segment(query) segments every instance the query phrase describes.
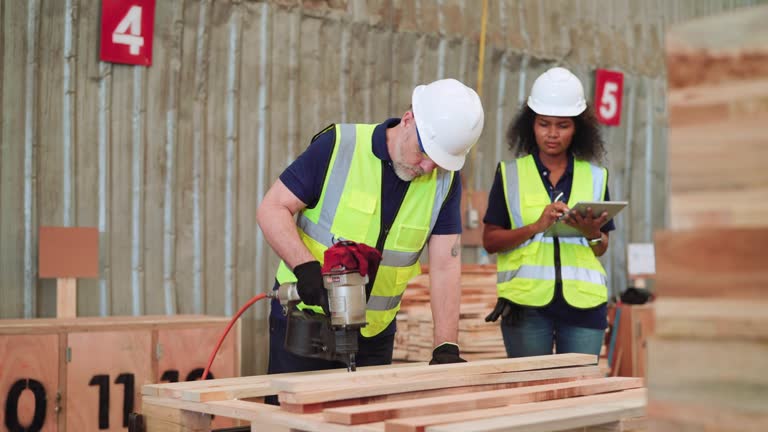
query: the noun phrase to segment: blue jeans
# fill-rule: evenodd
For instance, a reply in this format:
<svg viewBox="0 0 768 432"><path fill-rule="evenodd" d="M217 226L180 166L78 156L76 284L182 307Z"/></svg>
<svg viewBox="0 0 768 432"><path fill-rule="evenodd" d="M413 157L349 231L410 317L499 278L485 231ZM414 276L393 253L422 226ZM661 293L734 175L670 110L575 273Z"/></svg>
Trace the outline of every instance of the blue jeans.
<svg viewBox="0 0 768 432"><path fill-rule="evenodd" d="M605 332L601 330L570 325L558 322L544 315L535 309L527 308L521 311L520 319L515 322L502 321L501 330L507 354L510 358L553 354L553 343L557 354L566 353L582 353L595 355L595 365L597 363Z"/></svg>

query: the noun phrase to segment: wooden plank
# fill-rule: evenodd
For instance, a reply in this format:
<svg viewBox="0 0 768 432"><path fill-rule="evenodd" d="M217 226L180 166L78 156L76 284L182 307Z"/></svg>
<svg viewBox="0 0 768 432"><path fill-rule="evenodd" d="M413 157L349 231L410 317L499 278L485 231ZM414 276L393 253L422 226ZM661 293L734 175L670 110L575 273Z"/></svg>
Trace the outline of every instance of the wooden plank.
<svg viewBox="0 0 768 432"><path fill-rule="evenodd" d="M47 432L56 430L57 411L54 401L56 393L59 389L59 368L51 366L59 363L58 335L0 335L0 408L0 424L11 430L23 430L38 421L42 421L40 430ZM47 401L44 411L37 412L36 403L44 400ZM8 415L15 415L16 420L12 423Z"/></svg>
<svg viewBox="0 0 768 432"><path fill-rule="evenodd" d="M434 425L446 424L469 420L492 418L499 416L545 411L549 412L571 407L576 407L596 405L628 399L637 400L644 400L646 393L645 389L635 389L616 393L596 395L515 405L511 405L503 407L446 414L412 417L385 421L385 432L424 432L427 427Z"/></svg>
<svg viewBox="0 0 768 432"><path fill-rule="evenodd" d="M203 403L199 402L183 401L176 399L149 397L143 397L143 406L153 405L210 414L248 421L255 425L276 425L286 427L294 430L308 432L349 432L356 431L363 432L367 431L374 432L383 431L383 424L375 424L353 427L328 423L323 421L322 415L318 414L299 415L283 412L279 407L265 404L238 400L217 401ZM258 430L262 430L259 426Z"/></svg>
<svg viewBox="0 0 768 432"><path fill-rule="evenodd" d="M678 297L663 297L655 301L656 325L656 334L661 337L713 339L733 339L763 341L768 340L768 300L750 300Z"/></svg>
<svg viewBox="0 0 768 432"><path fill-rule="evenodd" d="M443 378L493 373L499 373L563 367L590 365L595 363L594 356L583 354L561 354L512 359L488 360L474 362L427 366L394 370L368 371L361 371L357 372L343 383L344 386L358 386L374 384L390 385L396 382L401 383L411 382L416 379ZM301 392L328 389L340 384L335 377L314 376L310 377L284 378L273 381L275 388L285 392Z"/></svg>
<svg viewBox="0 0 768 432"><path fill-rule="evenodd" d="M28 77L35 79L37 75L28 75L28 71L39 71L39 65L22 59L29 59L28 45L29 2L3 2L0 11L4 36L0 42L0 127L0 199L5 203L0 214L0 269L2 276L3 299L0 303L0 318L11 318L24 317L26 307L31 311L30 315L37 315L36 304L29 305L25 295L25 229L34 230L33 226L27 226L24 203L25 187L29 180L33 194L37 189L37 183L25 178L25 159L28 146L38 154L37 144L34 140L38 127L37 117L38 81L28 82ZM32 213L30 223L35 224L36 214ZM22 127L29 120L32 130ZM28 89L32 91L31 98L26 97ZM34 283L32 300L36 300Z"/></svg>
<svg viewBox="0 0 768 432"><path fill-rule="evenodd" d="M656 233L655 243L657 270L656 291L660 297L666 296L679 297L711 297L739 299L763 299L768 285L768 270L763 252L763 245L768 243L768 228L714 228L705 230L678 232L670 231L660 231ZM712 257L717 257L713 263Z"/></svg>
<svg viewBox="0 0 768 432"><path fill-rule="evenodd" d="M224 378L201 381L155 384L150 384L143 387L142 394L149 396L159 396L175 398L180 398L191 401L207 401L257 397L276 394L277 390L271 387L272 380L282 377L289 376L293 377L311 375L349 373L346 369L339 368L332 370L324 370L288 373L284 374L263 375L229 378ZM401 363L403 364L359 367L358 371L399 368L423 366L425 363Z"/></svg>
<svg viewBox="0 0 768 432"><path fill-rule="evenodd" d="M758 342L722 339L716 340L695 340L654 338L649 343L649 367L647 381L649 389L654 398L704 404L721 408L730 408L754 411L768 414L768 406L764 397L768 392L768 375L764 374L768 367L768 344Z"/></svg>
<svg viewBox="0 0 768 432"><path fill-rule="evenodd" d="M211 415L197 412L160 406L149 404L143 404L142 409L142 414L145 418L146 430L153 432L206 432L211 430Z"/></svg>
<svg viewBox="0 0 768 432"><path fill-rule="evenodd" d="M590 380L499 390L459 395L454 395L396 402L390 402L359 406L326 409L323 413L326 421L351 425L419 415L439 414L497 407L512 404L520 404L612 392L642 387L642 380L635 378L600 378Z"/></svg>
<svg viewBox="0 0 768 432"><path fill-rule="evenodd" d="M468 431L481 432L513 432L517 431L534 432L545 432L596 425L617 421L623 418L641 416L645 414L645 401L641 399L631 399L627 400L607 402L603 404L560 409L543 412L537 412L512 416L502 416L494 418L427 427L425 432L464 432Z"/></svg>
<svg viewBox="0 0 768 432"><path fill-rule="evenodd" d="M56 313L57 317L64 318L72 318L77 316L77 279L73 278L58 278L56 282L56 305L57 303Z"/></svg>
<svg viewBox="0 0 768 432"><path fill-rule="evenodd" d="M281 401L281 408L290 412L299 413L313 413L320 412L327 408L362 405L385 402L412 400L480 392L485 392L497 390L571 382L586 379L603 378L604 375L595 368L578 376L571 376L556 378L527 381L455 387L433 389L400 393L395 393L342 400L338 400L309 404L293 404Z"/></svg>
<svg viewBox="0 0 768 432"><path fill-rule="evenodd" d="M100 37L101 25L101 2L78 2L76 6L76 19L73 23L73 42L74 58L66 60L76 64L76 71L73 71L74 107L71 114L74 118L75 124L73 128L74 142L74 186L75 226L99 227L99 176L102 168L107 179L109 167L102 167L99 162L101 156L99 148L99 88L102 81L102 65L98 55L89 55L93 49L93 40ZM100 302L99 279L78 279L78 311L80 316L90 316L101 315ZM108 248L105 243L100 242L99 248L103 262L108 262L106 252ZM105 223L103 232L97 234L106 240L110 225ZM108 64L104 64L103 68L109 68ZM105 134L108 142L109 132ZM99 271L97 258L97 276Z"/></svg>
<svg viewBox="0 0 768 432"><path fill-rule="evenodd" d="M526 382L583 375L592 378L604 376L598 366L565 368L548 370L539 370L503 373L473 374L440 377L436 376L426 379L422 378L383 384L378 382L365 385L352 383L336 384L326 389L296 393L280 392L279 397L281 403L307 404L395 393L403 393L457 387Z"/></svg>
<svg viewBox="0 0 768 432"><path fill-rule="evenodd" d="M653 425L658 421L671 423L670 427L677 425L678 429L666 428L652 429L650 430L701 431L723 432L728 431L751 432L763 432L768 430L768 411L757 412L739 408L726 408L718 405L689 403L665 400L658 400L653 397L649 397L647 408L647 414Z"/></svg>
<svg viewBox="0 0 768 432"><path fill-rule="evenodd" d="M669 87L673 88L737 80L753 77L765 77L768 73L768 53L766 47L768 36L764 23L768 20L768 6L746 8L687 21L671 27L666 34L666 53ZM739 29L738 33L732 30Z"/></svg>

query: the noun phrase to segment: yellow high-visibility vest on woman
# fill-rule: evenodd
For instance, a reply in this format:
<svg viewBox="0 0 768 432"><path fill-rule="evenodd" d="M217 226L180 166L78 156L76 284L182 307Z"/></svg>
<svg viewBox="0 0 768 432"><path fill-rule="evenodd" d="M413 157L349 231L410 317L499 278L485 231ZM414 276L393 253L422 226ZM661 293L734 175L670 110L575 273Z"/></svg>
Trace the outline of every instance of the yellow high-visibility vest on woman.
<svg viewBox="0 0 768 432"><path fill-rule="evenodd" d="M604 268L592 251L584 237L564 238L545 237L542 233L538 233L514 249L498 254L497 263L497 284L498 296L520 305L534 307L546 306L552 301L555 293L556 270L555 263L555 241L559 242L560 263L563 297L570 306L583 309L595 307L607 302L607 280ZM500 165L503 184L512 230L536 222L551 199L542 181L533 156L529 155ZM580 201L602 201L607 183L607 170L584 161L574 160L573 182L568 203L570 208Z"/></svg>
<svg viewBox="0 0 768 432"><path fill-rule="evenodd" d="M297 223L300 238L314 257L322 264L325 250L338 240L350 240L378 248L383 254L367 305L366 318L367 324L361 331L362 336L371 337L377 335L391 323L400 307L400 301L408 281L421 272L418 260L438 217L440 210L448 195L453 179L453 172L437 168L429 174L418 177L411 181L404 199L391 226L381 227L381 191L382 185L381 160L375 156L371 148L372 137L376 124L344 124L335 126L336 140L318 203L313 209L306 208L299 213ZM279 284L297 281L285 263L281 261L276 277ZM320 307L300 304L301 308L311 308L322 314Z"/></svg>

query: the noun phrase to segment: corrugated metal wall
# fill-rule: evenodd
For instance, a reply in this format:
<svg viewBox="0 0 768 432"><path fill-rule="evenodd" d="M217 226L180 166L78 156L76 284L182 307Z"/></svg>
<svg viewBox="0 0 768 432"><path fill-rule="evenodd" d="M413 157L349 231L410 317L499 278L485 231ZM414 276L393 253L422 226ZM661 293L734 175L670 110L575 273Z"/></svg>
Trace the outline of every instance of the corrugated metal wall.
<svg viewBox="0 0 768 432"><path fill-rule="evenodd" d="M37 231L40 225L98 226L101 233L101 279L80 281L78 305L80 315L170 314L181 313L231 314L253 295L268 289L277 262L254 223L254 213L261 197L284 167L304 148L312 134L331 122L377 122L406 110L413 85L452 76L474 86L477 81L481 2L474 0L158 0L155 18L153 64L149 68L107 64L98 61L101 1L93 0L0 0L0 100L0 289L0 318L53 316L55 308L54 282L36 279ZM607 262L615 290L624 286L626 242L650 240L652 231L665 224L666 166L666 125L663 50L664 29L673 22L759 2L743 0L617 1L585 0L490 0L483 95L487 123L473 163L466 172L472 188L488 190L497 160L510 157L503 139L506 128L537 75L556 63L572 68L584 81L590 95L595 67L615 68L626 73L622 126L606 130L612 197L631 200L631 210L620 217ZM265 371L267 344L266 305L258 305L244 317L244 373ZM485 259L481 251L467 249L465 261Z"/></svg>

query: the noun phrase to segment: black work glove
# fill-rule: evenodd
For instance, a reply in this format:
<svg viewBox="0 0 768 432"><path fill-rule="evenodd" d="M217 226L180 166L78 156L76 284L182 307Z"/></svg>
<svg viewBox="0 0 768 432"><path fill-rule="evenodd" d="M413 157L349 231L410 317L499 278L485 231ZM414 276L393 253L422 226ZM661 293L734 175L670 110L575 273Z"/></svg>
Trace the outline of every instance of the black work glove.
<svg viewBox="0 0 768 432"><path fill-rule="evenodd" d="M466 362L466 360L462 359L459 354L459 348L456 344L448 342L444 342L433 350L432 360L428 363L431 365L440 364L445 364Z"/></svg>
<svg viewBox="0 0 768 432"><path fill-rule="evenodd" d="M497 301L494 310L485 317L485 322L496 322L500 316L505 324L513 324L520 319L522 312L522 307L510 302L507 299L499 297Z"/></svg>
<svg viewBox="0 0 768 432"><path fill-rule="evenodd" d="M294 268L293 272L297 279L297 290L300 297L303 302L308 305L320 306L327 315L329 314L329 304L327 291L324 286L320 263L317 261L311 261L298 265Z"/></svg>

